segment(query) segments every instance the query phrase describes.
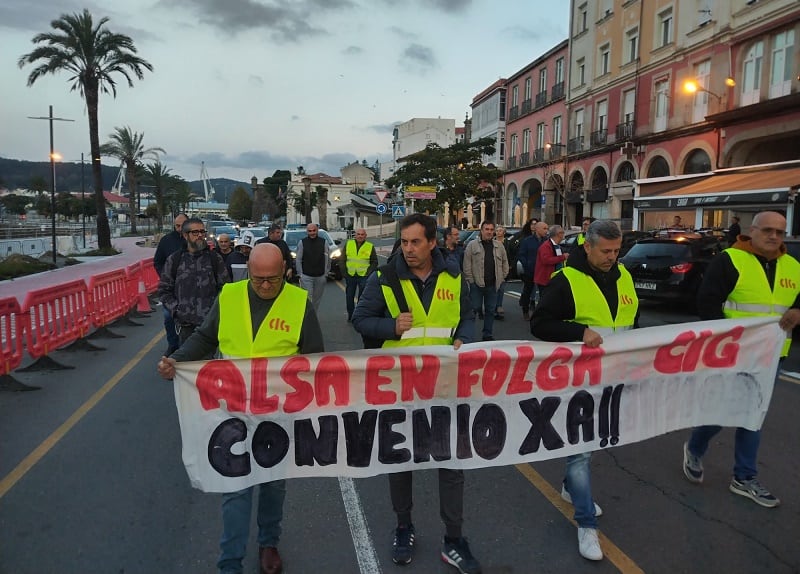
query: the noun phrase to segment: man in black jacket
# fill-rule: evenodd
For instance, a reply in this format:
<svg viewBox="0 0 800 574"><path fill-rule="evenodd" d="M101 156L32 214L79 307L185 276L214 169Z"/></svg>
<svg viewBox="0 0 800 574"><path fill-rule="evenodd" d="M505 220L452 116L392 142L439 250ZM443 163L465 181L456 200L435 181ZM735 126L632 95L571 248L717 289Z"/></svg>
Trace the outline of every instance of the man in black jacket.
<svg viewBox="0 0 800 574"><path fill-rule="evenodd" d="M273 224L268 228L267 237L259 239L256 244L270 243L276 245L281 251L286 271L285 276L287 280L291 280L294 274L294 261L292 257L290 248L286 242L282 237L283 231L279 224Z"/></svg>
<svg viewBox="0 0 800 574"><path fill-rule="evenodd" d="M300 286L307 291L316 313L318 313L327 280L327 276L330 269L330 256L329 247L325 239L319 236L319 226L314 223L306 225L307 236L298 243L296 257L296 267L300 280Z"/></svg>
<svg viewBox="0 0 800 574"><path fill-rule="evenodd" d="M614 332L635 327L638 322L638 301L630 273L616 262L621 246L621 233L615 222L599 220L589 224L583 249L568 259L565 267L555 274L534 312L531 324L532 334L542 340L556 342L579 341L590 347L601 346L605 337L612 336ZM568 456L561 497L574 504L575 513L574 518L578 526L579 553L588 560L601 560L603 556L597 532L597 518L603 512L592 499L590 469L591 452ZM591 278L592 284L585 282L586 277Z"/></svg>
<svg viewBox="0 0 800 574"><path fill-rule="evenodd" d="M187 219L186 213L178 213L174 219L174 230L164 235L159 242L154 257L154 267L160 278L167 258L173 253L182 249L185 245L185 240L182 233L182 225ZM168 347L165 353L167 357L180 346L180 342L171 313L163 306L164 323Z"/></svg>

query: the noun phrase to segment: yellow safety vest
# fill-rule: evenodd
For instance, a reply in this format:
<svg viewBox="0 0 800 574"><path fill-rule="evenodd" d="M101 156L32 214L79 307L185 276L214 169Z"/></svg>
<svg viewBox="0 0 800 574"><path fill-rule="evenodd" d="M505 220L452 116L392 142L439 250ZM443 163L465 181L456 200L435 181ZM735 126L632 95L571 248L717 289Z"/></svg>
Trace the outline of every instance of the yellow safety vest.
<svg viewBox="0 0 800 574"><path fill-rule="evenodd" d="M602 335L609 335L617 331L628 330L633 327L638 307L638 300L631 274L619 263L620 276L617 281L618 304L616 317L612 317L610 309L602 292L592 277L573 267L566 267L561 270L565 275L571 287L575 308L575 318L571 321L587 325Z"/></svg>
<svg viewBox="0 0 800 574"><path fill-rule="evenodd" d="M249 280L225 284L219 296L220 325L218 335L220 352L227 358L242 358L287 356L299 353L299 339L306 308L307 291L285 282L282 289L259 328L257 335L253 337L248 288Z"/></svg>
<svg viewBox="0 0 800 574"><path fill-rule="evenodd" d="M740 249L730 248L725 250L738 272L739 277L735 286L724 303L723 313L726 318L754 316L782 316L794 303L800 290L800 263L790 255L784 254L776 260L776 270L773 289L770 289L769 282L762 265L754 254ZM791 345L791 334L788 334L782 350L782 357L787 356Z"/></svg>
<svg viewBox="0 0 800 574"><path fill-rule="evenodd" d="M368 269L373 246L371 242L365 241L358 249L356 240L348 240L346 247L346 264L347 274L351 276L362 276L366 275Z"/></svg>
<svg viewBox="0 0 800 574"><path fill-rule="evenodd" d="M583 245L585 242L585 233L579 233L577 237L576 242L578 246Z"/></svg>
<svg viewBox="0 0 800 574"><path fill-rule="evenodd" d="M454 277L443 270L437 277L434 297L427 313L410 279L401 279L400 283L413 318L412 328L403 333L400 340L385 340L382 347L396 347L426 345L450 345L453 341L453 334L460 321L461 310L460 305L461 275ZM400 313L400 307L390 286L382 285L383 294L390 314L395 319Z"/></svg>

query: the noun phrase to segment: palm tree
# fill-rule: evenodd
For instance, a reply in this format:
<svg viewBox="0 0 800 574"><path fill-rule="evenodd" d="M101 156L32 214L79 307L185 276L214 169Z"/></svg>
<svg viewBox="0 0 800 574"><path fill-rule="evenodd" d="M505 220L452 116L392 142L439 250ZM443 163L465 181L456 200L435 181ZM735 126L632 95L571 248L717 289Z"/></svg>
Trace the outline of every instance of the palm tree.
<svg viewBox="0 0 800 574"><path fill-rule="evenodd" d="M129 192L129 205L131 221L131 233L136 234L136 214L138 213L136 201L137 185L137 178L136 167L144 159L151 159L158 160L158 153L166 153L161 147L147 148L143 147L143 134L131 130L129 126L117 127L114 133L110 134L110 141L101 145L100 150L101 155L114 157L120 160L125 166Z"/></svg>
<svg viewBox="0 0 800 574"><path fill-rule="evenodd" d="M156 200L158 230L161 230L163 223L163 218L165 210L165 205L166 193L174 180L169 169L158 160L153 163L145 166L145 172L144 176L147 182L153 186Z"/></svg>
<svg viewBox="0 0 800 574"><path fill-rule="evenodd" d="M136 55L137 51L132 39L128 35L112 33L105 27L109 19L104 17L95 25L91 14L87 8L82 13L62 14L60 18L50 23L55 32L37 34L31 41L38 46L33 51L20 57L18 61L18 67L38 64L29 74L27 83L29 87L45 75L65 71L70 74L71 90L78 90L86 103L89 122L91 155L97 217L98 248L111 250L111 240L103 193L100 153L98 112L100 92L116 96L116 83L113 76L119 73L127 80L129 86L133 87L132 74L141 80L144 76L144 70L153 71L152 65Z"/></svg>

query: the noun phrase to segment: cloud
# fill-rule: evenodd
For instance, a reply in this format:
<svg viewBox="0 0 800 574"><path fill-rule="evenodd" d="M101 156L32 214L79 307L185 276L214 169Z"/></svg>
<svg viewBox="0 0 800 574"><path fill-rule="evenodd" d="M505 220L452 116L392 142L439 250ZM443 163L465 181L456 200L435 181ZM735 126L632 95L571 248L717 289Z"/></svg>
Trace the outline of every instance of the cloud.
<svg viewBox="0 0 800 574"><path fill-rule="evenodd" d="M402 53L400 58L399 63L406 71L421 75L425 75L433 69L438 67L438 63L432 49L428 47L413 43L408 46Z"/></svg>
<svg viewBox="0 0 800 574"><path fill-rule="evenodd" d="M342 50L342 54L349 56L359 55L364 52L363 48L356 46L352 45Z"/></svg>
<svg viewBox="0 0 800 574"><path fill-rule="evenodd" d="M417 34L411 31L402 28L398 26L391 26L386 30L391 33L403 39L411 40L417 38Z"/></svg>
<svg viewBox="0 0 800 574"><path fill-rule="evenodd" d="M472 3L472 0L426 0L442 11L447 13L454 14L465 12L469 9Z"/></svg>
<svg viewBox="0 0 800 574"><path fill-rule="evenodd" d="M299 42L306 37L328 35L327 31L321 27L316 27L309 22L321 12L351 9L355 5L349 0L304 0L288 2L276 0L265 3L254 0L227 0L223 2L216 0L160 0L161 6L174 7L186 7L193 11L201 23L216 28L224 34L243 32L253 30L268 30L272 39L279 43Z"/></svg>
<svg viewBox="0 0 800 574"><path fill-rule="evenodd" d="M221 171L233 169L246 169L251 171L260 179L263 174L271 175L276 170L289 170L294 172L298 166L303 166L307 173L316 173L320 172L339 177L341 168L349 163L363 159L351 153L333 153L320 156L294 156L278 155L262 150L251 150L235 155L227 155L221 152L204 152L185 157L165 156L165 162L199 165L204 162L211 175L216 171Z"/></svg>
<svg viewBox="0 0 800 574"><path fill-rule="evenodd" d="M256 75L248 75L248 82L249 86L254 87L264 87L264 80L262 76Z"/></svg>
<svg viewBox="0 0 800 574"><path fill-rule="evenodd" d="M393 132L395 126L403 122L401 121L385 124L374 124L366 126L362 129L382 134L388 132L390 133Z"/></svg>
<svg viewBox="0 0 800 574"><path fill-rule="evenodd" d="M292 115L291 118L292 121L299 121L301 119L300 116L296 115Z"/></svg>
<svg viewBox="0 0 800 574"><path fill-rule="evenodd" d="M532 29L517 25L513 26L507 27L500 31L501 37L508 37L506 38L526 41L535 41L540 39L541 35L536 31Z"/></svg>

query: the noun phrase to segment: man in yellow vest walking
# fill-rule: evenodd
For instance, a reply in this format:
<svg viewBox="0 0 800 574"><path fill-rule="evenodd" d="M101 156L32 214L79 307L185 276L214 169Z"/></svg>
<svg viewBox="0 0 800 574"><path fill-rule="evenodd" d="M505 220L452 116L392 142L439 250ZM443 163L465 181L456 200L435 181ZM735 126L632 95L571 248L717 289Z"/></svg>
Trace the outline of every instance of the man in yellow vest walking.
<svg viewBox="0 0 800 574"><path fill-rule="evenodd" d="M213 352L218 347L223 356L229 358L271 357L324 352L321 328L306 291L285 282L285 266L281 250L273 244L258 244L253 249L248 260L249 280L226 284L203 323L179 349L168 358L163 356L158 364L158 372L165 379L174 379L176 362L198 360ZM222 494L223 533L220 543L221 553L217 566L221 574L240 573L248 542L254 486L240 491ZM259 484L258 523L260 574L277 574L282 572L282 562L277 547L281 531L285 493L285 480ZM274 329L270 325L281 325Z"/></svg>
<svg viewBox="0 0 800 574"><path fill-rule="evenodd" d="M339 264L346 283L345 293L346 297L347 321L351 322L355 304L356 290L359 299L362 295L368 275L378 267L377 253L372 243L367 240L366 229L360 228L355 231L355 238L347 240L342 256L339 260Z"/></svg>
<svg viewBox="0 0 800 574"><path fill-rule="evenodd" d="M456 261L446 260L436 244L436 221L428 215L415 213L400 220L400 255L370 276L353 315L353 326L366 338L382 341L382 347L432 345L451 345L455 350L472 341L474 322L467 286ZM446 531L441 552L442 560L456 567L462 574L481 574L480 563L472 556L467 540L462 536L464 475L463 470L440 468L438 472L440 512ZM389 474L390 495L397 522L393 544L392 561L402 565L410 563L413 557L415 530L411 519L412 503L412 471ZM410 412L415 406L410 404L405 406Z"/></svg>
<svg viewBox="0 0 800 574"><path fill-rule="evenodd" d="M602 345L605 338L638 325L638 300L631 274L617 260L622 241L621 231L613 221L597 220L588 225L583 250L578 250L554 276L534 312L531 327L533 335L542 340L556 342L579 341L592 348ZM566 471L561 493L562 498L574 505L574 519L578 526L579 553L587 560L601 560L603 556L597 531L597 518L603 511L592 499L590 462L591 452L567 457Z"/></svg>
<svg viewBox="0 0 800 574"><path fill-rule="evenodd" d="M787 222L782 214L767 211L756 214L750 227L750 236L740 235L735 244L711 261L698 293L697 304L700 319L707 320L753 316L775 316L787 334L781 357L787 356L791 342L791 331L800 321L800 263L787 253L784 243ZM733 477L729 486L731 492L749 498L761 506L773 509L781 502L757 480L757 455L762 432L737 427L735 437ZM704 478L702 459L708 448L710 439L721 430L721 426L702 426L694 429L688 442L684 444L683 468L685 477L692 483L701 484Z"/></svg>

